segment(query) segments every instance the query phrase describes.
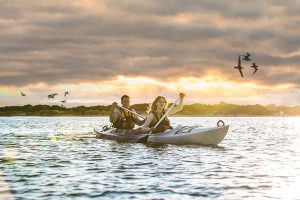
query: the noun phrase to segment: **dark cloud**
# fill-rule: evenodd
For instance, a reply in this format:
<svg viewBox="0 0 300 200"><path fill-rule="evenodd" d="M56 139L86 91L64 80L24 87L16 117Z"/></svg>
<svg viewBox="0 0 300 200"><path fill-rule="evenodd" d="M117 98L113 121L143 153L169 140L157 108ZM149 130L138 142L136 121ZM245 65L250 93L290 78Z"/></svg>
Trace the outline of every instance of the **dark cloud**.
<svg viewBox="0 0 300 200"><path fill-rule="evenodd" d="M140 1L107 1L107 4L113 7L117 7L119 9L125 10L129 12L134 13L150 15L161 15L159 16L176 15L182 13L216 13L222 16L227 17L255 18L260 16L264 13L259 13L259 7L256 9L248 9L256 5L252 5L241 1L230 1L208 0L204 0L200 1L194 0L185 0L187 1L177 0L171 2L166 0L156 0L154 1L146 1L147 3Z"/></svg>
<svg viewBox="0 0 300 200"><path fill-rule="evenodd" d="M257 80L265 84L271 84L290 83L299 84L297 77L299 73L298 64L300 60L299 53L300 39L297 32L300 15L295 11L300 7L297 1L247 1L192 0L158 1L103 1L105 10L90 9L94 6L88 7L80 6L77 1L29 1L25 4L17 0L3 1L0 8L0 43L0 69L5 75L0 75L0 85L15 85L19 86L41 82L52 84L61 83L74 83L99 80L106 80L121 75L143 75L164 80L187 75L201 76L211 70L221 73L233 80L240 80L233 68L236 64L237 55L246 51L250 51L257 63L262 67L257 76ZM187 23L177 23L169 19L187 13L197 18ZM218 16L219 23L215 21L202 23L196 16ZM283 68L287 66L293 67L295 73L284 73L284 70L279 70L275 73L271 73L273 68Z"/></svg>

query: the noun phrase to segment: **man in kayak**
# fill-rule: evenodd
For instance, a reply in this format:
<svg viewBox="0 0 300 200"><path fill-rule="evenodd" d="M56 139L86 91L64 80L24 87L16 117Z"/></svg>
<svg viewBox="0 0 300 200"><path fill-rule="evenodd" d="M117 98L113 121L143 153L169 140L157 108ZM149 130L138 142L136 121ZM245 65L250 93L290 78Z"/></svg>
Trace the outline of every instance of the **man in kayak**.
<svg viewBox="0 0 300 200"><path fill-rule="evenodd" d="M151 105L150 104L149 114L146 121L143 126L142 130L145 132L150 131L162 117L167 111L167 106L168 104L165 97L161 96L157 96ZM153 133L158 133L163 132L168 129L173 129L171 125L170 126L170 121L167 116L166 116L156 129L153 130ZM183 98L185 97L185 93L180 93L179 96L180 96L180 100L178 105L171 110L170 109L169 115L174 114L182 110L183 108Z"/></svg>
<svg viewBox="0 0 300 200"><path fill-rule="evenodd" d="M112 105L111 111L110 114L110 121L113 125L113 127L119 129L124 130L132 130L135 126L135 124L141 126L144 124L145 120L142 120L137 117L138 116L125 110L118 106L116 102L115 101ZM132 109L130 107L130 97L126 95L124 95L121 97L121 101L122 107L123 107L127 109L133 111L131 112L137 113Z"/></svg>

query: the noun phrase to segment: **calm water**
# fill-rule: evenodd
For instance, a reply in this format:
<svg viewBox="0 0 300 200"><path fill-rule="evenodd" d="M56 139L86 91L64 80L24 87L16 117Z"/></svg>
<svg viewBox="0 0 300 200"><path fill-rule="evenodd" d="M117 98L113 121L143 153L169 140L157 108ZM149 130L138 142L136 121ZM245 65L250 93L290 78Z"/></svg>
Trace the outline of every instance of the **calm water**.
<svg viewBox="0 0 300 200"><path fill-rule="evenodd" d="M170 118L174 124L214 126L218 119L223 119L226 124L230 124L230 130L224 141L216 147L188 145L183 146L169 145L151 145L120 143L93 138L93 127L107 124L107 118L85 117L2 117L0 121L0 169L9 188L15 199L203 199L300 199L300 118L212 118L190 117ZM0 184L0 196L5 189Z"/></svg>

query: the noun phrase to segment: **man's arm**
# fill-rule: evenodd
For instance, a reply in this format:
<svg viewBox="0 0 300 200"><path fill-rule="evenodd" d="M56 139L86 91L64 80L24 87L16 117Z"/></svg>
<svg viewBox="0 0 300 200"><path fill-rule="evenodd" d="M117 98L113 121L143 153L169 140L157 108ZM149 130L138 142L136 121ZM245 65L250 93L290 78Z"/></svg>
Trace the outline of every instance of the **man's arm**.
<svg viewBox="0 0 300 200"><path fill-rule="evenodd" d="M145 123L146 119L145 117L145 119L141 119L136 115L133 114L132 116L133 116L135 120L135 124L139 126L141 126ZM137 112L133 109L132 108L132 112L136 113Z"/></svg>
<svg viewBox="0 0 300 200"><path fill-rule="evenodd" d="M110 122L113 123L115 123L118 117L118 115L116 111L116 109L112 110L111 110L109 118L110 118Z"/></svg>
<svg viewBox="0 0 300 200"><path fill-rule="evenodd" d="M119 117L120 115L120 113L118 109L115 108L117 108L117 104L115 101L112 105L112 107L109 118L110 118L110 122L113 123L115 123Z"/></svg>

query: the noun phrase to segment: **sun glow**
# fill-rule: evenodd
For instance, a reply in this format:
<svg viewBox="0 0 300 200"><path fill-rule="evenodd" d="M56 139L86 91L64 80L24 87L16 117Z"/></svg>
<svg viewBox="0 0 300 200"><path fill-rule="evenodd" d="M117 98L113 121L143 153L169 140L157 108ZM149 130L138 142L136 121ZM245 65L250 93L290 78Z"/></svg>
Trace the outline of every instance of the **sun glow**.
<svg viewBox="0 0 300 200"><path fill-rule="evenodd" d="M38 104L42 103L46 103L49 101L47 97L48 93L53 93L55 92L59 94L57 102L60 102L63 97L64 91L68 91L72 94L67 99L69 103L88 104L96 104L102 102L110 103L123 94L127 94L133 96L137 103L141 103L148 102L157 95L164 95L167 97L173 97L180 92L186 93L189 98L186 98L194 102L198 102L204 99L211 103L216 103L222 101L237 103L247 103L247 101L258 103L265 102L263 95L276 95L276 99L281 97L277 94L283 92L287 89L295 87L291 84L283 84L270 87L270 86L254 82L239 82L232 80L228 80L226 77L214 75L204 76L200 78L192 76L179 78L166 81L167 80L155 79L150 77L140 76L127 76L121 75L109 80L88 82L82 82L75 84L62 84L51 85L43 83L30 84L21 88L13 87L0 87L1 96L4 97L20 96L20 90L28 94L26 98L22 98L23 103L30 103L30 98L34 98ZM5 104L4 100L1 104Z"/></svg>
<svg viewBox="0 0 300 200"><path fill-rule="evenodd" d="M131 77L119 76L118 75L117 80L113 81L119 84L121 83L122 84L130 86L151 84L159 86L163 86L165 84L162 82L158 81L154 79L143 77Z"/></svg>

